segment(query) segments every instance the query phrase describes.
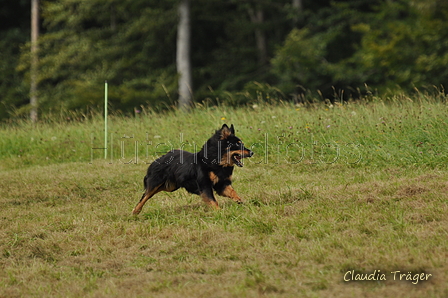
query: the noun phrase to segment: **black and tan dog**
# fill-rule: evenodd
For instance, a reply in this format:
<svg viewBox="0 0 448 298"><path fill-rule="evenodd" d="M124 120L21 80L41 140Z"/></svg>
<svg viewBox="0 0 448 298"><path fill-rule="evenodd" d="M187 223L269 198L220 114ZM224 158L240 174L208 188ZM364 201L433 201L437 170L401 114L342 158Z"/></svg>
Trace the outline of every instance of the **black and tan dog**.
<svg viewBox="0 0 448 298"><path fill-rule="evenodd" d="M232 176L234 165L243 167L242 158L251 157L254 153L245 147L240 139L236 137L233 125L229 128L225 123L221 129L216 131L214 135L207 141L199 152L193 153L181 150L174 150L159 158L150 165L145 176L144 181L145 192L139 202L133 210L133 214L139 214L147 200L160 191L166 191L171 192L183 187L189 192L201 196L204 201L215 208L219 208L218 204L213 193L213 189L221 196L228 197L239 203L243 202L231 185Z"/></svg>

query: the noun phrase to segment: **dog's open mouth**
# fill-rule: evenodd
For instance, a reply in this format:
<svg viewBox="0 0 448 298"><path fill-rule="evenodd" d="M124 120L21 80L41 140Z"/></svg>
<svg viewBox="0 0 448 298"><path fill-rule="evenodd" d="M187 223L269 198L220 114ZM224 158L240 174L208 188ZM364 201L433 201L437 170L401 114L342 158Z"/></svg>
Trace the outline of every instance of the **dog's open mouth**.
<svg viewBox="0 0 448 298"><path fill-rule="evenodd" d="M237 153L236 153L232 156L233 160L237 166L242 167L243 165L242 159L246 157L248 157Z"/></svg>
<svg viewBox="0 0 448 298"><path fill-rule="evenodd" d="M239 154L234 154L233 156L233 160L236 165L240 167L244 167L243 166L242 160L243 156Z"/></svg>

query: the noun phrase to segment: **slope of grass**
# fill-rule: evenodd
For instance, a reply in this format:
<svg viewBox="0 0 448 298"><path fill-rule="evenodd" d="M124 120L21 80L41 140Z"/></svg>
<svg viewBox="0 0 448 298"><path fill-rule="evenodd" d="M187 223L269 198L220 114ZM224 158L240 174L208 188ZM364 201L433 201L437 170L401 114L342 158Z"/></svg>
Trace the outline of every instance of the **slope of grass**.
<svg viewBox="0 0 448 298"><path fill-rule="evenodd" d="M428 100L425 104L408 101L391 103L369 102L334 105L293 106L288 105L248 107L244 109L200 108L189 114L171 113L163 115L146 113L132 120L116 116L111 119L112 149L106 162L100 149L91 150L91 133L95 147L101 147L101 120L97 118L71 123L54 122L33 127L25 123L1 129L0 204L0 297L305 297L446 297L448 293L447 235L448 225L448 171L446 167L446 102ZM140 216L133 217L130 212L141 196L143 178L148 162L170 146L193 150L224 122L235 124L238 134L258 154L235 171L234 187L247 203L240 205L218 197L222 210L216 211L207 208L198 197L181 190L171 193L160 193L147 203ZM352 272L370 274L378 270L385 275L386 281L343 281ZM395 270L405 274L432 274L426 281L393 280Z"/></svg>

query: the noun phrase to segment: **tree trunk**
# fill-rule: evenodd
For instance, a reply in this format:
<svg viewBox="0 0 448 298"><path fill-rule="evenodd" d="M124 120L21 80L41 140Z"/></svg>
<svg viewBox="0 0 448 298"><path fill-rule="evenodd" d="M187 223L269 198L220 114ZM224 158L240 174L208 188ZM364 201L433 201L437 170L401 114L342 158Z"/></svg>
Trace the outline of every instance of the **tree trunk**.
<svg viewBox="0 0 448 298"><path fill-rule="evenodd" d="M110 27L112 31L116 31L116 12L115 5L112 3L110 7Z"/></svg>
<svg viewBox="0 0 448 298"><path fill-rule="evenodd" d="M263 25L264 19L264 14L262 9L260 8L255 9L251 8L250 8L248 12L252 23L256 25L255 31L255 35L256 43L258 54L259 66L262 66L266 64L268 59L267 56L267 52L266 39L264 31L261 28L262 23Z"/></svg>
<svg viewBox="0 0 448 298"><path fill-rule="evenodd" d="M292 0L292 7L294 11L295 9L295 14L293 18L293 26L297 28L298 27L299 17L303 10L303 4L302 0ZM299 94L297 88L295 88L295 90L293 94L292 95L294 103L299 103Z"/></svg>
<svg viewBox="0 0 448 298"><path fill-rule="evenodd" d="M38 105L37 88L38 64L38 48L39 26L39 0L32 0L31 3L31 57L30 80L30 103L31 107L30 114L30 118L32 122L36 122L38 118L38 113L37 109Z"/></svg>
<svg viewBox="0 0 448 298"><path fill-rule="evenodd" d="M292 0L292 7L299 12L301 12L303 8L303 5L302 0Z"/></svg>
<svg viewBox="0 0 448 298"><path fill-rule="evenodd" d="M299 19L299 14L302 12L303 8L303 4L302 0L292 0L292 8L294 9L296 14L294 15L293 19L294 27L296 27Z"/></svg>
<svg viewBox="0 0 448 298"><path fill-rule="evenodd" d="M179 7L179 19L177 37L177 55L176 59L177 65L177 71L179 76L178 85L178 91L179 95L178 106L180 110L187 110L191 108L193 95L192 86L192 74L190 56L191 28L190 30L190 0L181 0Z"/></svg>

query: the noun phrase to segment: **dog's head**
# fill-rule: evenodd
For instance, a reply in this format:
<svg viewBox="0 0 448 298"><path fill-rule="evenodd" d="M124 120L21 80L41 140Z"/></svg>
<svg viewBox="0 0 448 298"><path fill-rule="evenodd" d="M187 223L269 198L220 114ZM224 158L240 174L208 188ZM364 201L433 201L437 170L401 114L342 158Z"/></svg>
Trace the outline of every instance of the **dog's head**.
<svg viewBox="0 0 448 298"><path fill-rule="evenodd" d="M222 166L232 166L236 165L242 168L243 164L242 159L244 158L251 157L254 153L250 150L246 148L241 140L236 136L233 124L229 128L225 123L220 130L216 131L215 137L219 137L221 157L219 164Z"/></svg>

